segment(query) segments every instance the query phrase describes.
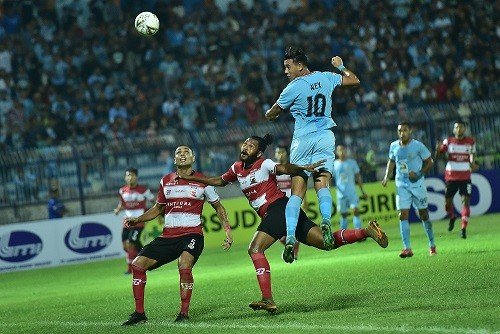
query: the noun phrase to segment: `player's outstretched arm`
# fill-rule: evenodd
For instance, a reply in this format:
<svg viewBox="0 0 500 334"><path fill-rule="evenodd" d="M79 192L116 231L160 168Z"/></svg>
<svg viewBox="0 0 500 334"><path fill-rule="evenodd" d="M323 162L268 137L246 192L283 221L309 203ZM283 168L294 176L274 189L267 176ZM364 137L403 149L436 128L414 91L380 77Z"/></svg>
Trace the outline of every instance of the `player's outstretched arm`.
<svg viewBox="0 0 500 334"><path fill-rule="evenodd" d="M186 175L184 176L178 176L178 178L188 180L194 181L206 184L206 185L210 185L214 186L223 187L230 183L224 180L219 176L209 177L202 176L204 177L191 175Z"/></svg>
<svg viewBox="0 0 500 334"><path fill-rule="evenodd" d="M315 172L317 168L321 166L325 163L325 159L322 160L312 164L301 166L289 163L281 164L277 164L276 167L276 173L278 174L282 174L295 175L299 174L303 171Z"/></svg>
<svg viewBox="0 0 500 334"><path fill-rule="evenodd" d="M341 71L343 75L342 80L342 86L352 86L359 85L360 81L356 75L351 71L344 66L342 59L338 56L334 56L331 61L332 65L336 68Z"/></svg>
<svg viewBox="0 0 500 334"><path fill-rule="evenodd" d="M387 163L385 174L385 175L381 183L385 187L393 172L395 165L395 164L394 160L389 159Z"/></svg>
<svg viewBox="0 0 500 334"><path fill-rule="evenodd" d="M224 250L229 250L233 242L233 241L230 224L229 225L227 213L223 205L219 202L214 202L216 203L211 203L212 207L214 208L219 219L223 227L226 234L226 238L225 238L223 243L222 246Z"/></svg>
<svg viewBox="0 0 500 334"><path fill-rule="evenodd" d="M266 111L265 115L266 119L271 121L276 119L283 110L276 102L270 109Z"/></svg>
<svg viewBox="0 0 500 334"><path fill-rule="evenodd" d="M164 204L154 203L156 204L138 217L134 218L126 218L125 221L125 226L130 227L137 225L137 224L149 221L155 218L165 211L164 210L165 205Z"/></svg>

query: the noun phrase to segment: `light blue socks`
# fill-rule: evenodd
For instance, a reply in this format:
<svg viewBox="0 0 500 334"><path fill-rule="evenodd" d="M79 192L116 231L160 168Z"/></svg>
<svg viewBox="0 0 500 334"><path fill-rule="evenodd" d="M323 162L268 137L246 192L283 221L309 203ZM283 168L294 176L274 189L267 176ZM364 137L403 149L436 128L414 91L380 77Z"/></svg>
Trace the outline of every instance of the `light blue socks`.
<svg viewBox="0 0 500 334"><path fill-rule="evenodd" d="M429 240L429 247L435 247L433 230L432 229L432 223L429 221L422 222L424 227L424 228Z"/></svg>
<svg viewBox="0 0 500 334"><path fill-rule="evenodd" d="M400 223L400 231L403 243L404 250L405 249L410 249L410 230L409 221L407 220L401 220Z"/></svg>
<svg viewBox="0 0 500 334"><path fill-rule="evenodd" d="M295 233L298 222L302 200L299 196L291 195L286 206L285 213L286 222L287 240L287 244L291 239L292 236L295 241Z"/></svg>
<svg viewBox="0 0 500 334"><path fill-rule="evenodd" d="M328 188L322 188L317 191L317 192L319 204L319 209L323 220L327 220L330 221L332 213L332 199L331 194Z"/></svg>

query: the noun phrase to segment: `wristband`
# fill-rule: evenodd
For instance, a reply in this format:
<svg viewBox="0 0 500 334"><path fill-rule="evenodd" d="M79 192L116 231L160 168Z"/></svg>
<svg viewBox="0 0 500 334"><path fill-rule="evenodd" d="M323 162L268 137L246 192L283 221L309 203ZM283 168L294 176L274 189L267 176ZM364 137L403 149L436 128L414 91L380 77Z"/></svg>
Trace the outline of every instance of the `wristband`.
<svg viewBox="0 0 500 334"><path fill-rule="evenodd" d="M342 64L336 67L339 71L340 71L344 72L346 69L346 67Z"/></svg>

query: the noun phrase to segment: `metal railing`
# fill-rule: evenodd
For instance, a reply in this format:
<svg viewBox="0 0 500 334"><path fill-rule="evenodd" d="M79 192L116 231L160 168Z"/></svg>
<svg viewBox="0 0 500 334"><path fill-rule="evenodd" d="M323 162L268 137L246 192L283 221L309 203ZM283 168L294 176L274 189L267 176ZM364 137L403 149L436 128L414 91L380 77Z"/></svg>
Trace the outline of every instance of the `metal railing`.
<svg viewBox="0 0 500 334"><path fill-rule="evenodd" d="M243 127L227 129L210 129L192 132L167 131L153 138L138 137L112 141L58 146L28 150L20 152L4 152L0 154L0 208L47 203L49 188L59 187L61 200L80 200L81 214L86 214L85 201L90 198L115 194L123 182L125 168L132 166L138 168L140 181L155 189L161 176L173 169L173 153L178 144L187 144L194 148L197 156L196 168L210 175L222 174L238 158L239 144L249 136L270 133L275 136L275 143L289 145L293 130L293 122L278 121ZM362 162L367 152L372 148L378 166L385 165L389 143L396 139L396 125L401 120L406 120L414 124L414 137L422 141L433 151L436 143L451 134L453 122L460 118L468 123L468 130L477 140L478 155L483 160L482 168L500 168L500 142L497 137L500 132L500 103L494 99L463 104L426 105L409 109L392 110L381 113L365 114L358 117L346 116L335 118L338 126L335 130L337 141L350 147L352 155ZM364 177L368 180L374 176L367 173ZM272 157L272 151L268 150L268 156Z"/></svg>

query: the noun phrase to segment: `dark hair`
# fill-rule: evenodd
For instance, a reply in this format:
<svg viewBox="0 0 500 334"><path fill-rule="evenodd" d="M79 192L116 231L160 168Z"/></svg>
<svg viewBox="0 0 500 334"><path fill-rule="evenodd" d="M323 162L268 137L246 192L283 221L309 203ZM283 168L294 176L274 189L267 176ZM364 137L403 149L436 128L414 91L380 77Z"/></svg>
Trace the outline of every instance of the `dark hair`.
<svg viewBox="0 0 500 334"><path fill-rule="evenodd" d="M257 141L259 146L259 150L263 152L265 151L268 145L272 143L274 138L273 137L271 134L267 134L263 136L265 137L253 136L249 137Z"/></svg>
<svg viewBox="0 0 500 334"><path fill-rule="evenodd" d="M126 169L126 172L133 173L137 176L138 176L138 169L136 168L130 167Z"/></svg>
<svg viewBox="0 0 500 334"><path fill-rule="evenodd" d="M402 121L398 123L398 126L406 126L411 129L411 126L409 122L405 121Z"/></svg>
<svg viewBox="0 0 500 334"><path fill-rule="evenodd" d="M460 124L464 126L465 128L466 124L464 121L463 121L459 119L457 120L456 120L454 124Z"/></svg>
<svg viewBox="0 0 500 334"><path fill-rule="evenodd" d="M285 51L285 53L284 60L291 59L295 62L304 64L306 67L308 64L308 58L304 51L293 46L289 46Z"/></svg>

